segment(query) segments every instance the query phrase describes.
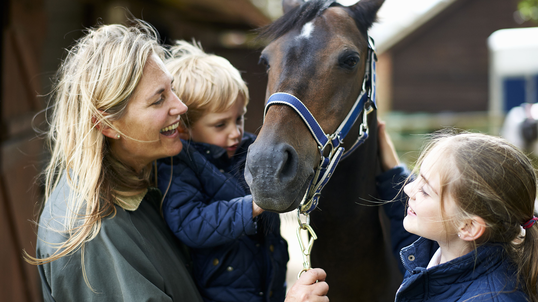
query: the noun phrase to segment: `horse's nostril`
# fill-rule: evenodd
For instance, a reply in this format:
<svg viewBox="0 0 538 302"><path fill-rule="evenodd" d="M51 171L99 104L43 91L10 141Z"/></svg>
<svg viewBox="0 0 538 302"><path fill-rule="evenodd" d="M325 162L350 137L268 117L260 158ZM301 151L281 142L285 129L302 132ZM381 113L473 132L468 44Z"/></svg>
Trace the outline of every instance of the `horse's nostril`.
<svg viewBox="0 0 538 302"><path fill-rule="evenodd" d="M298 161L298 157L296 152L291 146L286 144L282 146L281 155L282 153L282 160L280 161L280 165L277 172L277 176L281 182L286 182L291 180L296 177L297 171Z"/></svg>

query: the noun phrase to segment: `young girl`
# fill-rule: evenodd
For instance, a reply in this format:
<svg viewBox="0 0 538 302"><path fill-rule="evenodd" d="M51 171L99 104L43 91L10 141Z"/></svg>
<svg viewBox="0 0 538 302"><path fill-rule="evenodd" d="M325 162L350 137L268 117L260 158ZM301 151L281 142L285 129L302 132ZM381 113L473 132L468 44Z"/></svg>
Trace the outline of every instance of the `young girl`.
<svg viewBox="0 0 538 302"><path fill-rule="evenodd" d="M534 203L536 196L536 176L530 160L519 150L501 138L473 133L450 134L438 132L421 154L415 168L414 179L406 184L402 190L409 196L407 212L402 224L406 230L422 237L411 245L402 249L401 259L406 270L404 280L396 295L396 301L537 301L538 251L537 247L538 229L534 225L537 219L534 215ZM380 132L381 155L384 168L389 170L385 173L394 173L393 169L399 169L401 176L406 176L406 172L398 166L398 160L381 123Z"/></svg>
<svg viewBox="0 0 538 302"><path fill-rule="evenodd" d="M280 221L277 213L264 213L253 201L243 175L248 146L255 140L254 135L243 132L244 116L248 102L248 90L239 72L225 58L207 54L199 47L180 40L171 50L173 57L165 62L174 79L173 85L178 96L190 108L184 117L183 150L172 158L161 160L159 164L159 187L165 195L163 206L163 215L170 228L179 239L191 248L194 265L194 277L205 301L283 301L285 296L285 284L286 266L288 259L287 244L280 234Z"/></svg>

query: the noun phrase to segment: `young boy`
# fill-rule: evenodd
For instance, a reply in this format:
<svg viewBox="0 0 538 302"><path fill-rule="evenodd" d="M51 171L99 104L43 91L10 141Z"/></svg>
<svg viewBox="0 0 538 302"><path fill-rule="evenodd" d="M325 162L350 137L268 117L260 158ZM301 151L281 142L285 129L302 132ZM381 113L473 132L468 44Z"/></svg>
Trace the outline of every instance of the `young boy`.
<svg viewBox="0 0 538 302"><path fill-rule="evenodd" d="M244 168L248 147L256 137L243 131L244 117L249 99L248 89L239 72L225 58L205 53L200 46L180 41L171 48L172 57L165 62L174 79L173 86L178 96L189 108L187 114L180 119L185 122L182 132L183 149L177 156L160 160L158 164L158 185L165 196L163 204L163 215L170 228L183 243L190 247L194 265L193 271L195 280L205 301L283 301L285 297L285 284L286 266L288 259L287 244L280 234L279 214L264 212L253 201L244 178Z"/></svg>

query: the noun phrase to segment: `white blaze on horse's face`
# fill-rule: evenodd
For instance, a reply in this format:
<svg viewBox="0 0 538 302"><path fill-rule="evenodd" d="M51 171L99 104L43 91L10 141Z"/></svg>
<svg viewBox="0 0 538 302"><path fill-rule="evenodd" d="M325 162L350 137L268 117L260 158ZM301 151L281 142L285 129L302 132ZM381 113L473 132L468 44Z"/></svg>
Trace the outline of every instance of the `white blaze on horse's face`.
<svg viewBox="0 0 538 302"><path fill-rule="evenodd" d="M298 39L302 39L300 38L309 39L314 29L314 27L313 22L307 22L303 27L300 35L295 38Z"/></svg>
<svg viewBox="0 0 538 302"><path fill-rule="evenodd" d="M337 0L336 2L340 4L345 7L348 7L354 5L360 1L361 0Z"/></svg>

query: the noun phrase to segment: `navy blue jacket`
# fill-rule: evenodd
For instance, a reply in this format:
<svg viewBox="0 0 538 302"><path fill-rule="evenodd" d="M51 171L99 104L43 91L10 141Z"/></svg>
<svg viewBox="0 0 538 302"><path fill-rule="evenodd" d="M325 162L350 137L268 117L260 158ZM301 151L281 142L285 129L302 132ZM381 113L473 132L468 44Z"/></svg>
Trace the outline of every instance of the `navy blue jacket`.
<svg viewBox="0 0 538 302"><path fill-rule="evenodd" d="M377 181L378 190L382 200L395 200L384 205L385 210L391 221L391 231L393 251L400 251L400 263L405 270L404 279L396 295L396 302L421 301L490 301L494 302L517 301L528 301L527 297L520 289L516 290L514 267L504 253L502 247L495 245L484 245L466 255L428 269L426 269L434 253L439 247L436 242L407 232L403 227L403 221L406 210L406 197L402 190L405 179L411 174L405 166L398 166L378 176ZM417 240L410 245L411 240Z"/></svg>
<svg viewBox="0 0 538 302"><path fill-rule="evenodd" d="M280 235L280 222L278 214L266 212L252 219L252 197L244 179L244 167L248 147L255 139L254 135L245 133L241 144L232 159L228 157L225 149L213 145L183 141L183 150L175 157L158 160L158 185L162 192L167 192L163 205L163 215L172 232L184 243L191 248L194 278L205 301L283 301L285 297L286 266L289 259L286 242Z"/></svg>
<svg viewBox="0 0 538 302"><path fill-rule="evenodd" d="M425 238L420 238L410 246L405 248L401 252L401 257L407 271L401 286L396 295L395 302L414 301L445 301L456 302L470 301L515 302L528 301L528 297L520 290L516 288L514 266L505 254L501 246L489 244L481 246L474 251L445 263L426 269L431 258L431 253L437 249L437 244Z"/></svg>

